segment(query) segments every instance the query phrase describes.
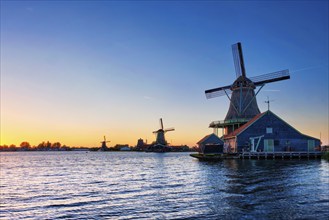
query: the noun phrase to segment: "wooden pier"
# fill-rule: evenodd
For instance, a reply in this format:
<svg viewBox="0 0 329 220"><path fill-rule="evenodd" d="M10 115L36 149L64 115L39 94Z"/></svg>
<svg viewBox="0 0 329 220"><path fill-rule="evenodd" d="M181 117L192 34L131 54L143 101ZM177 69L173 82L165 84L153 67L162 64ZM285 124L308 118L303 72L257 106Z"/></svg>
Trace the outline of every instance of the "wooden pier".
<svg viewBox="0 0 329 220"><path fill-rule="evenodd" d="M281 160L288 159L321 159L323 152L244 152L240 154L240 159L283 159Z"/></svg>
<svg viewBox="0 0 329 220"><path fill-rule="evenodd" d="M270 160L270 159L274 160L279 160L300 159L321 159L322 154L324 153L319 151L307 152L289 152L283 151L285 152L245 152L230 154L220 153L222 154L203 154L199 153L195 154L190 154L190 156L198 159L204 161L219 161L227 159L251 159L255 160L265 159Z"/></svg>

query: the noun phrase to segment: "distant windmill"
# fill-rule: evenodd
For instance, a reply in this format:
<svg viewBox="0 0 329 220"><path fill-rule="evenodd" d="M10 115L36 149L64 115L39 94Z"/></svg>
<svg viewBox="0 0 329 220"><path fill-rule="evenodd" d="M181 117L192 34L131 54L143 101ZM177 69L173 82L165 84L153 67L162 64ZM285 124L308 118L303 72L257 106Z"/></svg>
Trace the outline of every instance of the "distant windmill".
<svg viewBox="0 0 329 220"><path fill-rule="evenodd" d="M227 133L231 132L236 128L245 123L255 116L260 113L257 103L256 97L265 84L283 80L290 79L289 70L283 70L258 76L249 78L247 78L244 63L242 51L242 47L240 41L232 46L233 55L235 67L236 75L236 79L233 84L212 89L206 90L205 92L207 99L212 98L220 96L226 95L230 101L230 106L224 121L219 122L219 121L210 123L210 127L217 128L225 128ZM260 87L256 93L255 92L256 87Z"/></svg>
<svg viewBox="0 0 329 220"><path fill-rule="evenodd" d="M98 150L103 151L107 151L108 150L108 146L107 148L106 143L110 142L111 141L106 141L106 137L104 135L104 141L99 142L103 144L102 145L100 149Z"/></svg>
<svg viewBox="0 0 329 220"><path fill-rule="evenodd" d="M156 134L156 144L159 145L167 145L167 143L165 139L165 133L170 131L174 131L175 130L174 128L170 128L164 129L163 126L163 122L161 117L160 120L160 129L157 130L152 133Z"/></svg>

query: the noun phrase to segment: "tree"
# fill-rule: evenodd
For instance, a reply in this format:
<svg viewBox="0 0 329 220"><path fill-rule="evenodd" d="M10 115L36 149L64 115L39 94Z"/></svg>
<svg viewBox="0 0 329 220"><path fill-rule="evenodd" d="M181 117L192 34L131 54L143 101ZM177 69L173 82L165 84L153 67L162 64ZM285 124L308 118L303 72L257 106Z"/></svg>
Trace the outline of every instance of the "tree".
<svg viewBox="0 0 329 220"><path fill-rule="evenodd" d="M9 146L9 150L12 151L16 151L17 149L16 145L12 144Z"/></svg>
<svg viewBox="0 0 329 220"><path fill-rule="evenodd" d="M49 141L45 142L44 141L37 146L38 150L50 150L51 146L51 143Z"/></svg>
<svg viewBox="0 0 329 220"><path fill-rule="evenodd" d="M2 145L4 146L0 146L0 150L3 151L8 151L9 148L8 145Z"/></svg>
<svg viewBox="0 0 329 220"><path fill-rule="evenodd" d="M67 146L64 144L65 145L61 146L60 150L64 151L68 151L72 149L68 146Z"/></svg>
<svg viewBox="0 0 329 220"><path fill-rule="evenodd" d="M46 149L49 150L51 149L51 144L48 140L46 143Z"/></svg>
<svg viewBox="0 0 329 220"><path fill-rule="evenodd" d="M25 141L21 143L20 146L22 150L30 150L31 149L31 145L29 144L30 143Z"/></svg>
<svg viewBox="0 0 329 220"><path fill-rule="evenodd" d="M51 147L52 150L59 150L61 146L61 143L60 142L56 142L52 144Z"/></svg>

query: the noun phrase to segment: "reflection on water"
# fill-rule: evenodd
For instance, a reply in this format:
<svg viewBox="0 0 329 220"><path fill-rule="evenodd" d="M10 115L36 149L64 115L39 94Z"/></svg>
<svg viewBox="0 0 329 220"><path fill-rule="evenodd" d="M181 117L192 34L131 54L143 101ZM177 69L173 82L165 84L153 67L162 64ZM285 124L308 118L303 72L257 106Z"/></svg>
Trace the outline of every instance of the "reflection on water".
<svg viewBox="0 0 329 220"><path fill-rule="evenodd" d="M155 219L298 219L326 219L329 214L329 163L321 160L289 160L285 161L277 160L228 160L216 163L200 162L190 157L185 153L172 153L166 154L127 152L16 152L12 153L1 153L0 187L1 191L0 219L37 218L41 219L60 218L93 218L134 219L138 218Z"/></svg>
<svg viewBox="0 0 329 220"><path fill-rule="evenodd" d="M253 219L291 219L302 218L321 219L328 216L329 198L329 174L328 163L319 161L300 161L296 160L292 161L270 160L226 160L221 163L213 164L206 164L213 166L222 171L220 177L215 175L216 169L210 169L208 179L208 185L211 185L214 189L211 200L216 201L212 203L212 211L219 217L225 218L228 216L234 216L238 218ZM222 213L215 212L220 209Z"/></svg>

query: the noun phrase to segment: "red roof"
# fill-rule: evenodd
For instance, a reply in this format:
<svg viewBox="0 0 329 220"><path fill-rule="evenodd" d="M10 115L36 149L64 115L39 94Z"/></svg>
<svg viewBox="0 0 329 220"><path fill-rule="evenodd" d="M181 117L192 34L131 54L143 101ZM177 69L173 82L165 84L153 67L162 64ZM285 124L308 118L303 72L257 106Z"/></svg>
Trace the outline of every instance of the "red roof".
<svg viewBox="0 0 329 220"><path fill-rule="evenodd" d="M257 115L253 118L250 120L245 124L232 132L226 135L225 135L223 139L226 139L234 137L241 133L243 131L255 122L265 114L267 112L262 112L264 113L261 113Z"/></svg>

